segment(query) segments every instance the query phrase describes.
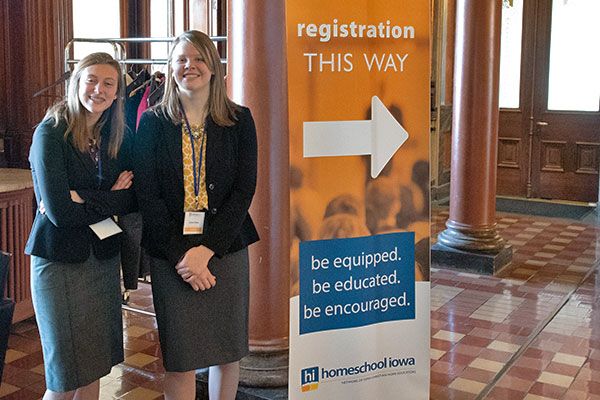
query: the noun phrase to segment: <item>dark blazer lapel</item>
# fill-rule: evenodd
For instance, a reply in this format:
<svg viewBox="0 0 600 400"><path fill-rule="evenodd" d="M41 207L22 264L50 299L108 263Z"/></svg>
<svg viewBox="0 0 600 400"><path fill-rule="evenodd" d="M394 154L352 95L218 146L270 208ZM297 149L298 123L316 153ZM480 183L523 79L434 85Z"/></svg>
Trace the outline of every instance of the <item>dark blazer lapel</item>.
<svg viewBox="0 0 600 400"><path fill-rule="evenodd" d="M165 141L167 149L167 155L171 162L171 164L179 180L178 185L183 186L183 166L182 143L182 132L181 134L182 125L180 124L176 125L171 123L168 123L165 130Z"/></svg>
<svg viewBox="0 0 600 400"><path fill-rule="evenodd" d="M98 171L92 159L90 154L86 151L87 152L80 152L74 143L71 134L67 139L68 146L70 151L75 155L75 157L79 159L85 170L94 181L97 186L98 183Z"/></svg>
<svg viewBox="0 0 600 400"><path fill-rule="evenodd" d="M105 124L102 130L101 135L102 135L100 153L100 159L102 171L96 171L102 173L102 183L104 183L109 178L107 178L110 174L109 170L110 168L110 162L111 162L109 154L110 139L111 137L109 124ZM98 182L98 178L96 175L96 182ZM87 157L91 160L91 156ZM107 189L107 187L104 188Z"/></svg>
<svg viewBox="0 0 600 400"><path fill-rule="evenodd" d="M222 153L221 147L223 146L223 133L224 127L217 125L210 117L207 124L206 163L206 168L208 172L209 168L212 172L213 165L219 157L217 156Z"/></svg>

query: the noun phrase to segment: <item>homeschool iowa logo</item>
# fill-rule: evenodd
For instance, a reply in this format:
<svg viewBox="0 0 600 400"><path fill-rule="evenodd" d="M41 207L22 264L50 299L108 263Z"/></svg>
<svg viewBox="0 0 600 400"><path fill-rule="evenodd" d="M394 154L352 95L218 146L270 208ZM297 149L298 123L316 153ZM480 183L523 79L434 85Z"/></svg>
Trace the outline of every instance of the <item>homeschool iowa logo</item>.
<svg viewBox="0 0 600 400"><path fill-rule="evenodd" d="M308 368L301 370L301 386L302 392L305 392L318 389L319 375L319 367L311 367L313 368Z"/></svg>

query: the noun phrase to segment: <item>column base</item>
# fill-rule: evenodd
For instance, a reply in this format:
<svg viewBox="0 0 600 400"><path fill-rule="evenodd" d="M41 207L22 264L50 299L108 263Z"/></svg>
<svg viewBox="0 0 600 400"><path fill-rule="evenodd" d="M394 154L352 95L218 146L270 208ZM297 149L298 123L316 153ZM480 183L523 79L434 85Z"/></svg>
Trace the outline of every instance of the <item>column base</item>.
<svg viewBox="0 0 600 400"><path fill-rule="evenodd" d="M288 398L288 390L287 386L276 388L265 388L247 387L240 384L236 396L236 400L284 400ZM207 371L205 370L199 370L196 375L196 400L209 400L208 390Z"/></svg>
<svg viewBox="0 0 600 400"><path fill-rule="evenodd" d="M439 242L432 246L431 251L432 266L438 268L447 269L451 269L488 275L496 275L504 268L509 265L512 259L512 245L508 245L504 247L497 252L491 252L472 250L462 250L453 248L442 244Z"/></svg>
<svg viewBox="0 0 600 400"><path fill-rule="evenodd" d="M240 382L236 399L239 400L274 400L287 399L288 369L289 357L287 349L286 351L263 353L251 353L240 361ZM208 399L208 369L197 370L196 377L197 394L196 399L201 400Z"/></svg>
<svg viewBox="0 0 600 400"><path fill-rule="evenodd" d="M278 387L287 386L288 382L289 360L289 354L288 349L276 352L252 352L240 361L240 384L245 386L266 388L271 387Z"/></svg>

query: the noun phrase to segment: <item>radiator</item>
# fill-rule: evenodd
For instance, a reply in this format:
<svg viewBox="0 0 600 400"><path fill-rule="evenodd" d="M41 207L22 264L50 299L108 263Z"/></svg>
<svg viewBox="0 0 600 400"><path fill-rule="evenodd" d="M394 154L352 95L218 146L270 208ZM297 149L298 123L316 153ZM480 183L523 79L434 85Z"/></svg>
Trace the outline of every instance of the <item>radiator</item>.
<svg viewBox="0 0 600 400"><path fill-rule="evenodd" d="M33 222L33 203L34 193L32 188L28 188L0 193L0 249L12 254L10 263L5 295L15 301L15 310L13 318L13 322L21 321L34 315L31 296L30 281L30 257L24 254L24 250Z"/></svg>

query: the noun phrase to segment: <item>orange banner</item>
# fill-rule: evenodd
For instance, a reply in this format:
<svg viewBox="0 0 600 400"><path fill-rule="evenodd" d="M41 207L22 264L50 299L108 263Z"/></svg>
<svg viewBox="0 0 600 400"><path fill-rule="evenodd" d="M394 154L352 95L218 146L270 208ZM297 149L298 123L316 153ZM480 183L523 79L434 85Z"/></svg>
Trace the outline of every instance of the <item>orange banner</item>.
<svg viewBox="0 0 600 400"><path fill-rule="evenodd" d="M400 398L429 399L430 332L429 235L429 152L430 120L429 1L400 0L287 0L287 51L290 129L291 272L289 399L369 399L390 400Z"/></svg>
<svg viewBox="0 0 600 400"><path fill-rule="evenodd" d="M381 0L375 1L355 0L337 1L305 0L287 2L288 26L288 57L290 132L292 238L292 296L297 294L298 257L297 244L301 241L340 237L350 237L389 232L415 231L416 242L429 237L429 207L428 202L429 180L430 88L429 40L429 3L420 1ZM304 158L303 123L307 121L330 121L371 120L371 96L377 96L408 134L408 139L393 156L375 180L371 176L371 161L369 155ZM429 280L428 253L425 260L417 256L417 262L424 265L417 272L417 279ZM357 218L332 218L334 214L353 215Z"/></svg>

